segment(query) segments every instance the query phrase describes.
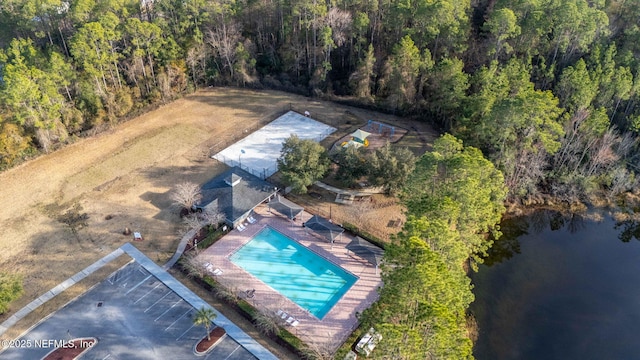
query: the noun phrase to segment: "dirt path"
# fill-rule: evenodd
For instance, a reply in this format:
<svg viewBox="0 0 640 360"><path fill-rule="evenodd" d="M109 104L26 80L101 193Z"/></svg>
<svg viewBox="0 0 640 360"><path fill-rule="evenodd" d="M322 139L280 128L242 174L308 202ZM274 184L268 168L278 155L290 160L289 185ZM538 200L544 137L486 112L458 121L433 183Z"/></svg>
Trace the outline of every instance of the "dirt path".
<svg viewBox="0 0 640 360"><path fill-rule="evenodd" d="M118 126L95 137L83 139L54 153L43 156L0 174L0 271L21 274L24 278L25 295L12 305L10 311L0 316L1 321L47 290L131 239L121 234L126 226L142 233L145 240L134 244L158 264L162 264L171 257L181 237L178 216L171 211L168 193L175 184L186 180L200 183L225 170L225 166L209 158L210 152L246 135L253 129L291 106L311 111L312 115L344 130L373 116L382 121L399 122L399 119L279 92L216 88L190 95Z"/></svg>

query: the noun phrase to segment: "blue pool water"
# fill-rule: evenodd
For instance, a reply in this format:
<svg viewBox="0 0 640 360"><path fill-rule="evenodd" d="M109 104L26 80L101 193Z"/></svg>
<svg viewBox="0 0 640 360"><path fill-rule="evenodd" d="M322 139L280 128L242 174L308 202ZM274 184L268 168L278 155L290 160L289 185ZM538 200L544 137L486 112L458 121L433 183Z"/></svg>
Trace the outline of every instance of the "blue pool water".
<svg viewBox="0 0 640 360"><path fill-rule="evenodd" d="M241 248L229 258L232 262L311 313L321 320L355 282L357 277L336 265L328 261L290 238L271 228L267 227L255 235L253 239Z"/></svg>

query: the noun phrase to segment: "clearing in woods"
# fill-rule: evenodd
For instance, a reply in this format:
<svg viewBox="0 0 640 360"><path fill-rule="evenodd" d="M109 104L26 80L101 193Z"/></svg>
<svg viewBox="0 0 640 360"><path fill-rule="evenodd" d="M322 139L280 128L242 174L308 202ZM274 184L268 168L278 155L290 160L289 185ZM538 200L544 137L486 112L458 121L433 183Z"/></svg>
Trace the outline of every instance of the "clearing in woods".
<svg viewBox="0 0 640 360"><path fill-rule="evenodd" d="M226 169L226 165L211 159L210 155L248 134L293 106L298 111L308 110L313 117L339 129L322 143L328 146L355 126L360 126L370 118L411 129L401 143L420 154L435 135L428 125L404 120L396 117L334 104L276 91L255 91L227 88L216 88L197 92L124 123L96 136L83 139L58 151L37 158L0 174L0 272L19 273L24 277L24 295L11 305L11 309L0 317L2 321L37 297L132 238L122 234L125 227L142 233L144 240L133 244L157 263L162 264L171 257L180 239L180 226L177 215L170 207L169 192L178 182L191 181L200 184ZM65 296L61 295L34 313L34 317L17 324L5 337L16 335L93 284L85 283ZM337 220L340 212L350 212L349 208L336 205L333 216ZM390 217L399 216L394 208Z"/></svg>

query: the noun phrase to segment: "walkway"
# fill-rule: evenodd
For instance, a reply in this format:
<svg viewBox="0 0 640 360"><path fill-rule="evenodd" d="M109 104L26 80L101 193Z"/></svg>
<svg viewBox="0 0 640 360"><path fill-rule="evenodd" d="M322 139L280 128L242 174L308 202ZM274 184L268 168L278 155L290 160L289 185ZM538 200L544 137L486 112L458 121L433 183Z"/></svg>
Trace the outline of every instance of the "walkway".
<svg viewBox="0 0 640 360"><path fill-rule="evenodd" d="M163 270L167 270L171 268L179 259L182 255L184 251L189 240L193 238L196 234L196 230L192 229L185 234L181 240L174 254L171 259L164 264L162 268Z"/></svg>
<svg viewBox="0 0 640 360"><path fill-rule="evenodd" d="M352 190L346 190L334 187L319 181L317 181L313 184L315 185L329 191L340 195L363 196L371 196L369 195L384 193L383 187L376 187L366 188L360 191Z"/></svg>
<svg viewBox="0 0 640 360"><path fill-rule="evenodd" d="M9 328L25 317L34 310L46 302L88 276L124 253L123 248L118 248L73 276L59 284L27 305L3 322L0 326L0 335L4 334Z"/></svg>
<svg viewBox="0 0 640 360"><path fill-rule="evenodd" d="M0 335L4 334L8 329L38 307L121 255L126 253L151 274L195 309L206 308L210 309L217 314L215 324L224 328L228 335L248 351L259 359L278 360L272 353L262 346L227 318L181 283L132 245L127 243L58 285L23 308L0 325ZM185 249L183 247L180 253ZM165 266L171 262L170 260Z"/></svg>
<svg viewBox="0 0 640 360"><path fill-rule="evenodd" d="M383 187L374 187L363 189L362 191L348 190L341 189L331 186L319 181L318 181L313 184L336 194L335 202L343 204L350 204L354 201L356 196L359 197L371 196L371 195L380 193L384 193Z"/></svg>

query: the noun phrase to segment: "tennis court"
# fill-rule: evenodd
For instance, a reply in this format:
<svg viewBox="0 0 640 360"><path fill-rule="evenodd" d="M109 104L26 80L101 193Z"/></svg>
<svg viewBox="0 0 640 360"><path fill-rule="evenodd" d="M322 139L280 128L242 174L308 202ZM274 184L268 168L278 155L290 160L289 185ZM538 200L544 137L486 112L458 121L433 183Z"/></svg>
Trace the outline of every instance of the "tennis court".
<svg viewBox="0 0 640 360"><path fill-rule="evenodd" d="M280 155L282 144L291 134L296 134L299 138L320 141L335 131L335 128L293 111L289 111L275 120L211 157L230 166L239 166L246 171L262 179L267 178L277 171L277 159Z"/></svg>

